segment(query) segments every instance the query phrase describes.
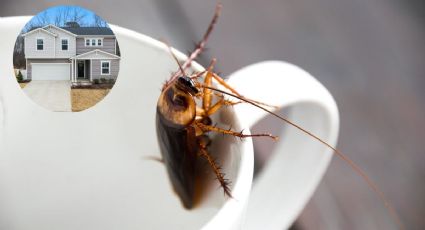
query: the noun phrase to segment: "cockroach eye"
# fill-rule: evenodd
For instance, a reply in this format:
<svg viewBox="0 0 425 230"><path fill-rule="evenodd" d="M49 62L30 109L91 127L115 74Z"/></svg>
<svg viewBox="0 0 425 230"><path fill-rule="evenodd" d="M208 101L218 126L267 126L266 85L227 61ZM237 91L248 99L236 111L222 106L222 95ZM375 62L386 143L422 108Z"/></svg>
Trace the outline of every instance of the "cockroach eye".
<svg viewBox="0 0 425 230"><path fill-rule="evenodd" d="M184 90L188 92L193 95L194 95L198 94L199 90L196 88L195 84L191 78L186 76L183 76L178 78L178 85Z"/></svg>

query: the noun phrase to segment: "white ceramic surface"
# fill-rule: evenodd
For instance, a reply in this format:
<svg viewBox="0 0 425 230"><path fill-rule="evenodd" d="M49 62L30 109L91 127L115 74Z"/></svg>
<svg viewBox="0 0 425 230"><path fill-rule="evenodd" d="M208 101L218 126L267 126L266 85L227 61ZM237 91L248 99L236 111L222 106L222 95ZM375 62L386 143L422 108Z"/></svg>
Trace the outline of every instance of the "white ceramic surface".
<svg viewBox="0 0 425 230"><path fill-rule="evenodd" d="M0 18L0 32L3 38L0 47L0 229L14 230L119 229L260 229L286 229L294 220L310 197L326 169L332 155L328 149L296 130L288 128L281 134L281 141L277 144L276 151L267 167L259 177L250 196L253 168L253 151L251 139L240 141L233 138L217 138L210 152L219 153L227 176L231 181L234 199L224 199L222 192L212 179L210 194L200 207L190 211L183 209L178 199L172 191L164 166L157 162L146 160L144 156L160 156L155 131L155 111L161 85L177 67L167 50L161 43L148 37L117 26L112 26L119 42L122 55L120 71L117 83L108 96L94 107L80 113L58 113L45 110L27 98L14 79L12 64L13 46L18 33L30 17ZM338 114L334 100L325 88L306 72L292 65L281 62L265 62L247 67L233 74L229 80L243 95L283 107L291 107L290 118L319 135L332 144L336 142L338 127ZM220 116L223 121L230 121L234 128L246 130L266 114L248 105L237 105L235 109L236 115L231 111ZM194 69L201 70L201 66L194 64ZM283 126L283 122L277 121L276 125ZM185 57L179 52L180 59Z"/></svg>

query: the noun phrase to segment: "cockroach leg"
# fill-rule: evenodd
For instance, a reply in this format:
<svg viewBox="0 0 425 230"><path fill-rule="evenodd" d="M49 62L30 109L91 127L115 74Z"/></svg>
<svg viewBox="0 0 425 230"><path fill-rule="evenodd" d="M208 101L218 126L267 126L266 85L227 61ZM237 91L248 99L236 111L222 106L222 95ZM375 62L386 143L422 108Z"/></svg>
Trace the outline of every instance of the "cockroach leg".
<svg viewBox="0 0 425 230"><path fill-rule="evenodd" d="M213 78L221 85L232 92L233 93L241 97L242 96L239 92L234 89L223 80L225 79L223 79L215 73L211 73Z"/></svg>
<svg viewBox="0 0 425 230"><path fill-rule="evenodd" d="M211 131L214 132L223 133L221 134L229 135L241 138L254 137L268 137L274 139L272 140L276 140L279 138L278 137L268 133L256 134L243 134L243 130L239 132L234 131L230 129L223 129L215 126L207 125L197 121L195 121L194 124L198 127L205 132Z"/></svg>
<svg viewBox="0 0 425 230"><path fill-rule="evenodd" d="M206 159L208 163L211 167L216 176L216 177L224 191L225 195L232 197L230 188L229 187L230 183L229 180L224 178L225 174L221 173L221 168L216 162L209 154L206 149L206 147L201 146L200 150L199 151L199 156L200 156Z"/></svg>
<svg viewBox="0 0 425 230"><path fill-rule="evenodd" d="M232 106L237 104L242 103L241 101L235 102L229 100L221 99L212 106L211 106L209 110L205 111L205 115L208 116L210 116L218 111L221 107L225 105L228 106Z"/></svg>
<svg viewBox="0 0 425 230"><path fill-rule="evenodd" d="M190 77L192 80L195 80L203 75L206 71L206 70L199 72Z"/></svg>
<svg viewBox="0 0 425 230"><path fill-rule="evenodd" d="M203 108L206 112L207 111L210 109L212 98L212 90L207 88L203 88L203 101L202 99ZM212 86L212 72L216 59L213 59L207 70L207 73L204 80L204 84L208 86Z"/></svg>
<svg viewBox="0 0 425 230"><path fill-rule="evenodd" d="M206 111L202 108L198 107L196 107L196 116L204 117L206 115Z"/></svg>
<svg viewBox="0 0 425 230"><path fill-rule="evenodd" d="M222 99L217 102L206 111L206 116L209 116L215 113L216 112L224 105L225 101L226 100Z"/></svg>

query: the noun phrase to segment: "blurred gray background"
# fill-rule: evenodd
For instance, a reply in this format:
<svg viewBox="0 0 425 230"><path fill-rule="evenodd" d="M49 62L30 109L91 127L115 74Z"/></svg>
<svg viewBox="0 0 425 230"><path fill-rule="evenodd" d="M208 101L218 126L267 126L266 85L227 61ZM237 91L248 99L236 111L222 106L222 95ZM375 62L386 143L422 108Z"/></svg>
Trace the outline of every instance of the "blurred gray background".
<svg viewBox="0 0 425 230"><path fill-rule="evenodd" d="M225 76L246 65L263 60L274 59L284 60L300 66L318 78L333 94L339 106L341 118L341 134L338 146L362 168L381 188L394 205L407 229L425 229L425 67L425 2L421 0L404 1L399 0L252 0L223 0L223 13L209 43L209 49L199 61L205 65L211 57L217 57L219 61L217 68ZM118 1L109 0L101 1L1 0L0 16L33 15L50 6L61 4L76 4L94 11L110 23L129 28L156 38L165 38L180 50L191 50L194 44L202 35L213 13L215 1L122 0ZM292 228L297 229L396 229L395 225L376 194L341 160L335 158L316 193Z"/></svg>

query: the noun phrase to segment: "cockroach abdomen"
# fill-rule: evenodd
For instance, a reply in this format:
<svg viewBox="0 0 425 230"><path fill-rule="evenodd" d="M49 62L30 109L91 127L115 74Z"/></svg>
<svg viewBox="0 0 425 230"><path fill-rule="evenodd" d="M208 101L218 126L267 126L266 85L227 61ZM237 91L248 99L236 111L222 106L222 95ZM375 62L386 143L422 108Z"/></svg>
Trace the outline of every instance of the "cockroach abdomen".
<svg viewBox="0 0 425 230"><path fill-rule="evenodd" d="M163 114L157 109L156 120L156 127L160 149L170 180L175 191L179 197L185 208L189 209L193 207L193 203L196 175L196 163L198 148L194 128L190 126L177 125L164 118Z"/></svg>

